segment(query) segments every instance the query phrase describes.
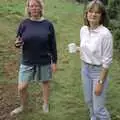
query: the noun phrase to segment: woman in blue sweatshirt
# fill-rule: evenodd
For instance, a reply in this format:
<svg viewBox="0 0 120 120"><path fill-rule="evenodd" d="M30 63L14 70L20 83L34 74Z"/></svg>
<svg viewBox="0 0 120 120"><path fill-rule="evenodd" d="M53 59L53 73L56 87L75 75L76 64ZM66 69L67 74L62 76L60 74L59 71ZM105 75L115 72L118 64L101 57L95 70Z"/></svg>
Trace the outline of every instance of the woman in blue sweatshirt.
<svg viewBox="0 0 120 120"><path fill-rule="evenodd" d="M28 84L30 81L35 79L42 82L43 94L43 111L45 112L49 112L48 100L49 94L49 84L52 77L52 72L56 72L57 54L56 44L55 33L53 25L49 20L44 19L43 15L44 11L44 5L42 0L27 0L26 7L26 12L28 16L28 18L22 21L21 22L18 28L16 42L15 40L15 45L17 48L21 48L22 50L20 65L18 81L18 91L20 95L21 104L20 107L19 107L15 109L11 112L11 115L17 114L23 111L26 107L27 106L28 92L27 93Z"/></svg>

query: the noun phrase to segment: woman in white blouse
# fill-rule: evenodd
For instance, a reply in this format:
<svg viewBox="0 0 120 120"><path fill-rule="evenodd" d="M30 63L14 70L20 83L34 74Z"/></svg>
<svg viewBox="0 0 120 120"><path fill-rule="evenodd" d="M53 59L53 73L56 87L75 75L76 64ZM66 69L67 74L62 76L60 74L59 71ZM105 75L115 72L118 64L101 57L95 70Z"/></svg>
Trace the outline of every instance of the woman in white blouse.
<svg viewBox="0 0 120 120"><path fill-rule="evenodd" d="M106 91L108 83L108 71L110 66L112 62L113 46L112 40L112 36L110 31L104 25L106 18L106 13L104 5L98 0L94 0L88 4L85 13L85 18L84 20L85 24L80 30L80 54L82 62L82 71L81 69L82 76L83 86L85 101L90 111L90 119L93 120L111 120L110 115L108 111L105 107L105 99Z"/></svg>

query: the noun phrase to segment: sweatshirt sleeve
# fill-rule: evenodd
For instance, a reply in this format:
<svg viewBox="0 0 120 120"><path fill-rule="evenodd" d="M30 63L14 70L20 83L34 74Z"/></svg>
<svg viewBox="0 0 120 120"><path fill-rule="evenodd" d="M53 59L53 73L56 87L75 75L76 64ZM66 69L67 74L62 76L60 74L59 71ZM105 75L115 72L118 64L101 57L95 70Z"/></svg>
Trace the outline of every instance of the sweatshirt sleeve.
<svg viewBox="0 0 120 120"><path fill-rule="evenodd" d="M48 29L50 29L49 40L50 52L52 60L52 63L57 63L57 51L56 40L55 31L53 25L54 24L50 24L50 28Z"/></svg>
<svg viewBox="0 0 120 120"><path fill-rule="evenodd" d="M25 25L23 24L25 24L25 20L21 21L19 25L16 33L16 37L22 37L22 34L25 29Z"/></svg>

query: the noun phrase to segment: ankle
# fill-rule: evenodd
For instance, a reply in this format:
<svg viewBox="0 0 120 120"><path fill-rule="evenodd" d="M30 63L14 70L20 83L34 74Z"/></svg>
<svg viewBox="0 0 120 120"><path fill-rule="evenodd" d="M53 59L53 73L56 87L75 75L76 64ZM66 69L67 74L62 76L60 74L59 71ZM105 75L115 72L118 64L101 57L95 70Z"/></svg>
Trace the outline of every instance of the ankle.
<svg viewBox="0 0 120 120"><path fill-rule="evenodd" d="M43 111L46 113L50 112L49 111L49 105L45 103L44 103L42 107L43 107Z"/></svg>
<svg viewBox="0 0 120 120"><path fill-rule="evenodd" d="M48 105L48 103L44 102L43 105Z"/></svg>

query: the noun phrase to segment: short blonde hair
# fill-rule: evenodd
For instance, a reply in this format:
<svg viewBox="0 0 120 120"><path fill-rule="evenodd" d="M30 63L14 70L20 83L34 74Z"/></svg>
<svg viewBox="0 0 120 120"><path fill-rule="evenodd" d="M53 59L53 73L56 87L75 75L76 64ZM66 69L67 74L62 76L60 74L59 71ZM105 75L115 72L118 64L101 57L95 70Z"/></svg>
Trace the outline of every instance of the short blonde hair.
<svg viewBox="0 0 120 120"><path fill-rule="evenodd" d="M97 7L101 14L101 19L99 24L107 25L105 24L109 21L106 20L108 20L108 16L107 16L105 7L101 1L99 0L94 0L90 2L89 3L86 8L84 15L84 24L88 26L89 26L89 21L87 19L87 14L94 6L98 6Z"/></svg>
<svg viewBox="0 0 120 120"><path fill-rule="evenodd" d="M42 10L41 9L40 16L42 16L44 15L44 4L43 0L35 0L40 6ZM28 0L26 1L25 12L25 16L27 17L31 17L31 15L28 9L29 5L29 2L32 0Z"/></svg>

